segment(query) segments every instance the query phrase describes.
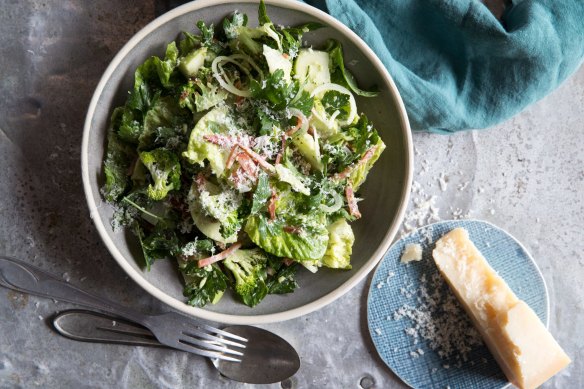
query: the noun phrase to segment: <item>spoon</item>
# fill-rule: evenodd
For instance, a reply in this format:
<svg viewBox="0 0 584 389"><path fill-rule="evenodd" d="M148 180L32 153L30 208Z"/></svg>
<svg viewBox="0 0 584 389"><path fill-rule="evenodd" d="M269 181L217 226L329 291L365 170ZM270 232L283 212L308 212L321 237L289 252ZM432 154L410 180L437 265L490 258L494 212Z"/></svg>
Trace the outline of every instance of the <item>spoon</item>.
<svg viewBox="0 0 584 389"><path fill-rule="evenodd" d="M300 359L295 349L285 340L272 332L256 327L240 325L224 327L223 330L248 339L247 346L240 363L216 359L211 359L212 363L222 375L235 381L253 384L266 384L280 382L290 377L296 373L300 365ZM68 338L80 341L145 346L166 347L159 343L150 331L136 323L94 311L74 309L61 312L53 318L53 324L56 331L60 334Z"/></svg>

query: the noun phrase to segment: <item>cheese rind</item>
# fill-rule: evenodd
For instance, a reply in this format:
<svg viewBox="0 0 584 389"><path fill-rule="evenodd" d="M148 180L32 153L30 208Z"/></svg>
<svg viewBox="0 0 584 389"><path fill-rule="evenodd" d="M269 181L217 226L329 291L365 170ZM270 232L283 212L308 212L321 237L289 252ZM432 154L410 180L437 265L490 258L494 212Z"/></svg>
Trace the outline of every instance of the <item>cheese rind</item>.
<svg viewBox="0 0 584 389"><path fill-rule="evenodd" d="M480 332L486 344L509 380L521 389L529 389L537 387L568 365L571 361L530 307L516 296L507 284L492 268L469 238L467 230L457 227L439 239L433 252L433 257L440 271Z"/></svg>

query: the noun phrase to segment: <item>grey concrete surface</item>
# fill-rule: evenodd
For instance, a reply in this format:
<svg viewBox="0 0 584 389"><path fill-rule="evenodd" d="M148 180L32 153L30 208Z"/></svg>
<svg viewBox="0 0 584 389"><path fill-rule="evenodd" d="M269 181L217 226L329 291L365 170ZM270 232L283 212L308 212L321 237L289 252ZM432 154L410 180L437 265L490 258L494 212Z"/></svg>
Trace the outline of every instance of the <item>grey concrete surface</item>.
<svg viewBox="0 0 584 389"><path fill-rule="evenodd" d="M0 254L16 256L55 272L78 285L146 311L165 309L127 278L109 255L93 227L86 208L80 177L80 144L84 117L92 92L106 66L118 50L138 29L176 3L172 1L2 0L0 12ZM575 363L544 386L548 388L584 388L583 336L584 314L584 248L582 223L584 218L584 67L553 93L514 118L491 129L446 136L415 134L415 180L419 185L411 200L434 198L441 219L470 217L487 220L511 232L527 247L542 270L549 289L551 301L551 329ZM178 388L183 387L228 388L251 387L225 380L203 358L167 350L81 343L59 337L47 326L50 316L70 305L0 289L0 388ZM289 340L301 354L302 366L297 374L285 383L263 386L267 388L399 388L404 386L378 358L367 332L365 308L369 277L348 294L322 310L294 320L263 326ZM408 214L425 212L412 202Z"/></svg>

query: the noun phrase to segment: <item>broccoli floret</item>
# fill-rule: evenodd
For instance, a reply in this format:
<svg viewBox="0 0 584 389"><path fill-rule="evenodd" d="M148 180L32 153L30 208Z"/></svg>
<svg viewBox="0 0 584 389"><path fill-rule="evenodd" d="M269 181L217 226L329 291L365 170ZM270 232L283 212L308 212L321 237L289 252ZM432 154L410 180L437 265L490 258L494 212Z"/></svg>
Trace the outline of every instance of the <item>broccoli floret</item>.
<svg viewBox="0 0 584 389"><path fill-rule="evenodd" d="M161 200L167 195L169 191L180 189L180 163L177 155L167 149L160 148L149 151L140 152L140 160L149 171L155 185L149 184L147 190L148 197L154 200Z"/></svg>
<svg viewBox="0 0 584 389"><path fill-rule="evenodd" d="M248 249L244 250L237 250L223 262L225 266L232 274L235 280L235 291L246 305L252 307L256 305L267 295L268 291L265 281L267 276L266 271L267 259L265 253L259 249Z"/></svg>

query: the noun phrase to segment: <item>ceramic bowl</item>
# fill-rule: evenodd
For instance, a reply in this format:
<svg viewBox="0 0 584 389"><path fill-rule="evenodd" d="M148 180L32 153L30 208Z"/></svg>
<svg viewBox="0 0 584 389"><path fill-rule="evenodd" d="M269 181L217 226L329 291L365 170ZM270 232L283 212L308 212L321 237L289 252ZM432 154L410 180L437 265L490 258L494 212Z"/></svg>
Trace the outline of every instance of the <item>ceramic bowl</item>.
<svg viewBox="0 0 584 389"><path fill-rule="evenodd" d="M409 197L413 165L413 149L409 125L404 106L393 80L375 54L355 33L335 19L317 9L297 1L266 0L268 14L275 24L292 26L312 21L320 22L327 27L304 35L304 40L317 49L330 37L342 42L347 66L363 88L377 87L380 91L378 97L357 99L357 105L374 123L387 147L370 174L360 193L363 200L359 205L363 217L352 224L356 238L352 259L353 270L347 271L321 269L315 275L303 269L298 273L299 288L293 294L269 296L255 307L250 308L237 301L228 292L218 304L197 308L186 305L182 292L182 283L173 260L158 260L149 272L143 270L137 241L131 233L113 232L110 224L113 208L103 200L99 190L103 183L102 164L110 115L114 107L123 104L132 85L135 68L151 55L163 55L166 44L178 37L181 31L193 31L198 20L219 24L224 17L237 10L248 15L250 25L257 25L258 1L225 1L199 0L176 8L153 21L132 37L111 62L100 81L91 101L85 123L82 147L82 174L84 187L91 216L101 237L112 255L126 273L147 292L174 308L187 314L212 321L234 324L257 324L286 320L317 310L346 293L368 274L380 260L392 241L403 218Z"/></svg>

